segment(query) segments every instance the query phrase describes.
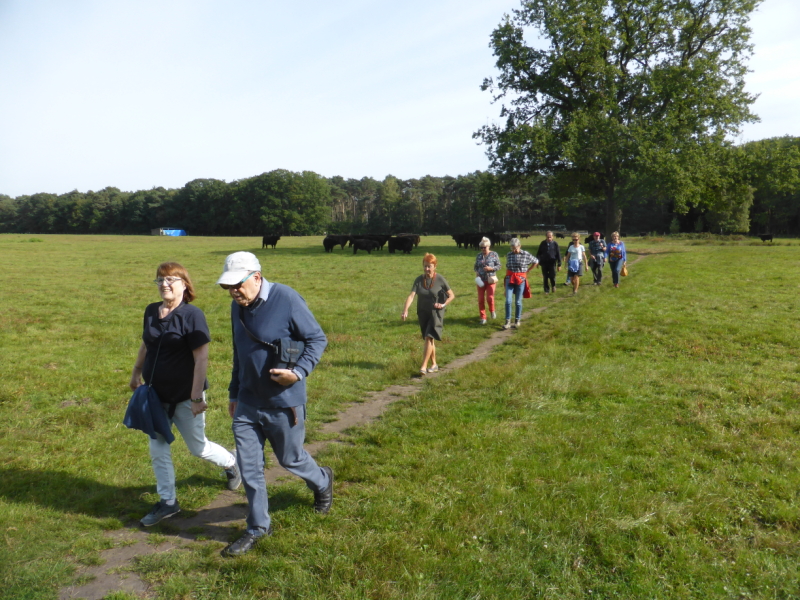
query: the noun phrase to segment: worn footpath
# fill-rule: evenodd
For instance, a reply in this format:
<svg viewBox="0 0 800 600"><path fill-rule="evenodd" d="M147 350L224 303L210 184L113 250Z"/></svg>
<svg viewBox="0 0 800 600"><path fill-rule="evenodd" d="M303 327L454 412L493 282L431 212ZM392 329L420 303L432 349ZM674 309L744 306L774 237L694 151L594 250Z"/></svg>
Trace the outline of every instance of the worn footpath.
<svg viewBox="0 0 800 600"><path fill-rule="evenodd" d="M210 540L228 543L230 539L232 527L243 527L247 512L246 500L240 492L223 491L215 500L191 517L171 519L170 525L179 531L171 535L159 535L166 540L156 546L149 541L150 533L135 523L126 528L107 533L114 543L114 547L101 553L102 564L85 568L79 574L79 579L89 583L63 588L60 593L60 600L100 600L113 591L124 591L146 599L151 595L147 584L130 568L137 557L155 553L160 553L204 543ZM425 379L456 370L488 357L494 348L510 339L515 333L514 329L496 331L470 353L453 360L439 372L388 387L380 391L367 393L363 402L354 403L338 414L334 420L320 427L320 432L331 439L305 444L308 451L314 456L330 444L345 442L348 429L374 421L395 401L412 396L420 390ZM279 466L273 466L265 471L267 485L275 485L281 478L292 477ZM555 297L553 303L525 312L524 317L544 312L556 302L564 301L571 297L571 293L567 296ZM196 541L198 531L202 531L202 541ZM277 461L273 455L269 464L277 465ZM646 256L641 256L628 264L632 265Z"/></svg>

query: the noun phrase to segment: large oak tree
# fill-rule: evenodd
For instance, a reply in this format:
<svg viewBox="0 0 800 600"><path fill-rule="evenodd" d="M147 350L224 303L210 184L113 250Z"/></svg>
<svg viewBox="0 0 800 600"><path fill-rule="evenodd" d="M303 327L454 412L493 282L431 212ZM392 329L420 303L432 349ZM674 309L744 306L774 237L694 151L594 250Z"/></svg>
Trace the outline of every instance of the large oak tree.
<svg viewBox="0 0 800 600"><path fill-rule="evenodd" d="M551 197L587 196L605 199L607 231L619 229L625 196L648 185L657 194L668 195L679 212L692 205L709 207L732 202L741 188L720 180L718 161L743 122L758 120L749 109L755 98L744 90L745 62L751 52L748 17L761 0L526 0L494 30L491 42L500 76L484 81L483 87L501 101L505 125L486 125L474 135L486 144L493 169L507 175L552 175Z"/></svg>

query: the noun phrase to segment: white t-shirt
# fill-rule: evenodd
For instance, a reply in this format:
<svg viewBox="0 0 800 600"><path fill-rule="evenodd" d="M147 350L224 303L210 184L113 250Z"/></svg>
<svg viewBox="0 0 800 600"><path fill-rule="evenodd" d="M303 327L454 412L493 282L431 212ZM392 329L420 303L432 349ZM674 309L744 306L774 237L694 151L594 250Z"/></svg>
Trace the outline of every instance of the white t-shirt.
<svg viewBox="0 0 800 600"><path fill-rule="evenodd" d="M578 260L580 265L582 265L584 260L585 250L584 246L580 244L576 247L572 244L570 244L567 249L567 266L569 270L569 264L571 260Z"/></svg>

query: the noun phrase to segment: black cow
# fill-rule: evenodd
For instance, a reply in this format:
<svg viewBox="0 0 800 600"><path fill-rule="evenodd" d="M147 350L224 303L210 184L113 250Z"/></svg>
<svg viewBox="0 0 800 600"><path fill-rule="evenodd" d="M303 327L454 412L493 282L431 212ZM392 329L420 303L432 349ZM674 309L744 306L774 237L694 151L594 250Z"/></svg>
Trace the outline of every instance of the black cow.
<svg viewBox="0 0 800 600"><path fill-rule="evenodd" d="M277 243L281 237L280 235L264 235L262 238L262 249L270 245L274 249Z"/></svg>
<svg viewBox="0 0 800 600"><path fill-rule="evenodd" d="M559 239L565 239L565 234L561 233L555 233L555 237Z"/></svg>
<svg viewBox="0 0 800 600"><path fill-rule="evenodd" d="M417 248L420 242L420 237L418 234L408 233L400 233L395 237L405 237L411 239L414 246Z"/></svg>
<svg viewBox="0 0 800 600"><path fill-rule="evenodd" d="M762 234L759 236L763 243L764 242L769 241L769 242L773 242L773 235L771 234Z"/></svg>
<svg viewBox="0 0 800 600"><path fill-rule="evenodd" d="M370 255L372 250L377 250L379 246L378 242L371 240L360 238L356 238L352 240L353 254L357 254L357 250L366 250Z"/></svg>
<svg viewBox="0 0 800 600"><path fill-rule="evenodd" d="M585 244L589 244L594 238L594 236L592 235L590 235L585 238ZM605 240L604 234L602 233L601 232L600 238L601 240Z"/></svg>
<svg viewBox="0 0 800 600"><path fill-rule="evenodd" d="M337 244L343 249L350 239L348 235L330 235L330 234L323 239L323 245L326 252L331 252Z"/></svg>
<svg viewBox="0 0 800 600"><path fill-rule="evenodd" d="M395 254L396 250L401 250L405 254L410 254L414 246L412 240L408 237L401 236L399 237L391 237L388 241L388 247L389 253Z"/></svg>
<svg viewBox="0 0 800 600"><path fill-rule="evenodd" d="M389 235L377 234L369 234L362 236L358 236L374 241L378 243L378 249L381 251L388 241L390 237Z"/></svg>

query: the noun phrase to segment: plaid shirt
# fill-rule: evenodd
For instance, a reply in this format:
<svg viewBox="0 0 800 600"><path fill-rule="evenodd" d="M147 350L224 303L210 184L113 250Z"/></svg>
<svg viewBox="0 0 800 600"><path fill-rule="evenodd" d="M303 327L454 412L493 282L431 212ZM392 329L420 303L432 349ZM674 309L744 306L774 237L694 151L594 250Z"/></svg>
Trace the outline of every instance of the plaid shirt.
<svg viewBox="0 0 800 600"><path fill-rule="evenodd" d="M507 270L518 273L525 273L533 265L538 264L538 259L526 251L522 250L519 253L509 252L506 258L506 266Z"/></svg>

